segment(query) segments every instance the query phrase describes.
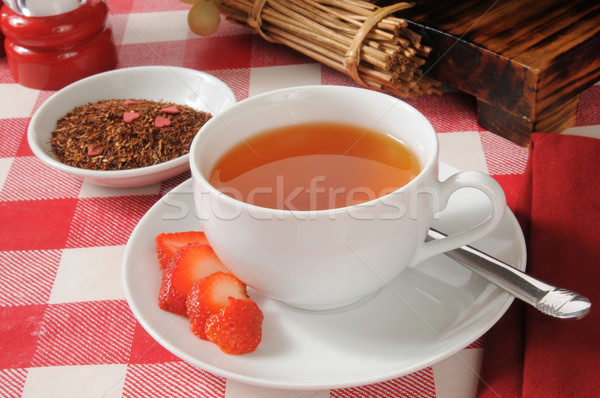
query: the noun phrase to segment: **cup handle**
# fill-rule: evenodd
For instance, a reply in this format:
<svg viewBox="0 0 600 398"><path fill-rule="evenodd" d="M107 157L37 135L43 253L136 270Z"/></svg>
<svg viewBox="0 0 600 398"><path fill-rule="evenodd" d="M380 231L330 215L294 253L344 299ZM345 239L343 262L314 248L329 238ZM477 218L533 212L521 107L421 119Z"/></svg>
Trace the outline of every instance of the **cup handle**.
<svg viewBox="0 0 600 398"><path fill-rule="evenodd" d="M506 200L504 192L496 180L484 173L473 171L462 171L451 176L443 182L439 182L438 189L440 211L447 206L449 199L454 192L463 188L474 188L479 190L486 194L492 205L491 214L483 221L470 229L452 234L444 238L422 244L411 261L411 265L415 265L429 258L460 247L467 245L488 234L498 225L503 218L506 210Z"/></svg>

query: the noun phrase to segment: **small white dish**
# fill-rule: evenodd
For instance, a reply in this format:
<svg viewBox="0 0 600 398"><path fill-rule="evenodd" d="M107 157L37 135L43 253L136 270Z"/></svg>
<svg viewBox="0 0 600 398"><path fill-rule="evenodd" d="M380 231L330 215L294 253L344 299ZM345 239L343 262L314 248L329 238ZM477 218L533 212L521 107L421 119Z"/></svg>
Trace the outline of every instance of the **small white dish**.
<svg viewBox="0 0 600 398"><path fill-rule="evenodd" d="M66 165L55 158L50 145L50 138L58 120L76 107L107 99L144 99L156 101L172 102L182 105L186 105L197 110L211 113L214 117L235 104L236 100L234 93L224 82L209 74L195 70L168 66L145 66L119 69L98 74L80 80L58 91L42 104L31 119L28 129L28 142L33 152L42 162L79 180L102 186L117 187L130 187L146 185L162 181L189 170L189 155L185 155L156 165L133 169L108 171L83 169Z"/></svg>
<svg viewBox="0 0 600 398"><path fill-rule="evenodd" d="M249 294L264 312L263 339L256 351L247 355L235 356L224 354L213 344L199 339L190 332L186 318L160 310L157 303L161 277L154 247L154 238L158 233L200 229L194 206L191 179L168 193L147 212L130 236L123 259L123 281L126 297L135 316L152 337L172 353L193 365L220 376L246 383L266 387L293 389L329 389L369 384L395 378L420 370L454 354L482 336L505 313L514 298L445 256L437 256L405 271L388 286L352 306L338 310L312 312L295 309L270 299L249 288ZM525 270L526 250L523 235L514 215L507 209L506 215L494 232L473 245L521 269ZM433 227L450 234L480 220L488 211L489 202L481 192L471 189L463 189L454 194ZM439 176L444 179L457 170L442 163ZM470 210L470 217L464 217L466 207Z"/></svg>

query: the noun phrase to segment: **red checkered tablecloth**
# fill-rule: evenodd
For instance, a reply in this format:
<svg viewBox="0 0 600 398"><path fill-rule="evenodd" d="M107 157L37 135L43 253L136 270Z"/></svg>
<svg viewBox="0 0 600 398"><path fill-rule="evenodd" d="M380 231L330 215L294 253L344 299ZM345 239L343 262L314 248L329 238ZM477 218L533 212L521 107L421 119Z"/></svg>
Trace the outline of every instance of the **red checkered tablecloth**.
<svg viewBox="0 0 600 398"><path fill-rule="evenodd" d="M53 92L30 89L17 84L10 75L6 58L0 58L0 397L111 397L202 396L235 398L248 397L475 397L485 339L480 339L451 357L413 374L369 386L315 391L285 391L247 385L212 374L192 366L168 352L146 333L132 313L125 299L121 281L121 261L128 237L144 213L167 192L189 178L189 172L160 184L128 189L109 189L78 182L44 165L34 156L27 143L26 131L31 115ZM175 0L109 0L110 18L118 53L118 68L146 65L174 65L205 71L221 79L233 89L238 100L273 89L305 84L356 85L351 79L287 48L269 43L244 28L224 21L214 35L203 39L188 31L186 19L189 5ZM475 101L467 95L449 90L442 95L428 96L409 102L427 116L439 134L442 161L459 168L478 170L491 174L504 186L511 207L515 200L528 155L527 150L480 128L477 123ZM583 92L577 124L568 131L575 134L600 135L600 85Z"/></svg>

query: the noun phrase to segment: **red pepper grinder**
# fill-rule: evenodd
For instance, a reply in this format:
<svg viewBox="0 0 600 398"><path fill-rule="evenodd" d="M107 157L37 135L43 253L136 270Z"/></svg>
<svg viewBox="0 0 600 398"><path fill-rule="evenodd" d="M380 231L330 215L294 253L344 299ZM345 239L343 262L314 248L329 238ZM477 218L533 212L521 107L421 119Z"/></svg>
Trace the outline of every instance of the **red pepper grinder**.
<svg viewBox="0 0 600 398"><path fill-rule="evenodd" d="M75 81L94 74L112 69L116 66L116 50L112 36L112 30L107 21L108 15L108 6L104 0L84 0L77 7L69 11L50 15L37 15L30 10L23 11L4 5L1 11L0 27L5 36L5 49L10 71L14 80L26 87L45 90L57 90Z"/></svg>

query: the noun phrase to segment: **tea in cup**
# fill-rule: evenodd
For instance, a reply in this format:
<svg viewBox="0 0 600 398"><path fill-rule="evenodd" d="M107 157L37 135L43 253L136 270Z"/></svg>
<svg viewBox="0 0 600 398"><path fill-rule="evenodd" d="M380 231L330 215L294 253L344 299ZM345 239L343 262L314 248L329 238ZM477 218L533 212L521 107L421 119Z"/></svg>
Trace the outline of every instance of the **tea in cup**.
<svg viewBox="0 0 600 398"><path fill-rule="evenodd" d="M422 114L401 100L379 92L359 88L336 86L305 86L279 90L255 96L238 103L203 126L190 147L190 162L197 213L208 240L223 263L245 283L269 297L292 306L308 309L333 309L353 303L385 286L407 267L444 252L469 244L491 232L503 218L506 207L504 193L495 180L481 172L461 171L441 183L438 179L438 144L435 130ZM466 187L475 188L486 194L491 204L490 215L478 225L434 242L424 243L426 234L436 216L446 205L453 192Z"/></svg>
<svg viewBox="0 0 600 398"><path fill-rule="evenodd" d="M209 183L223 193L252 205L276 209L308 211L323 210L346 207L368 201L394 191L410 182L421 170L419 161L414 153L401 142L385 134L367 130L363 127L339 123L318 122L314 123L299 123L283 126L257 135L240 142L219 159L209 177Z"/></svg>

